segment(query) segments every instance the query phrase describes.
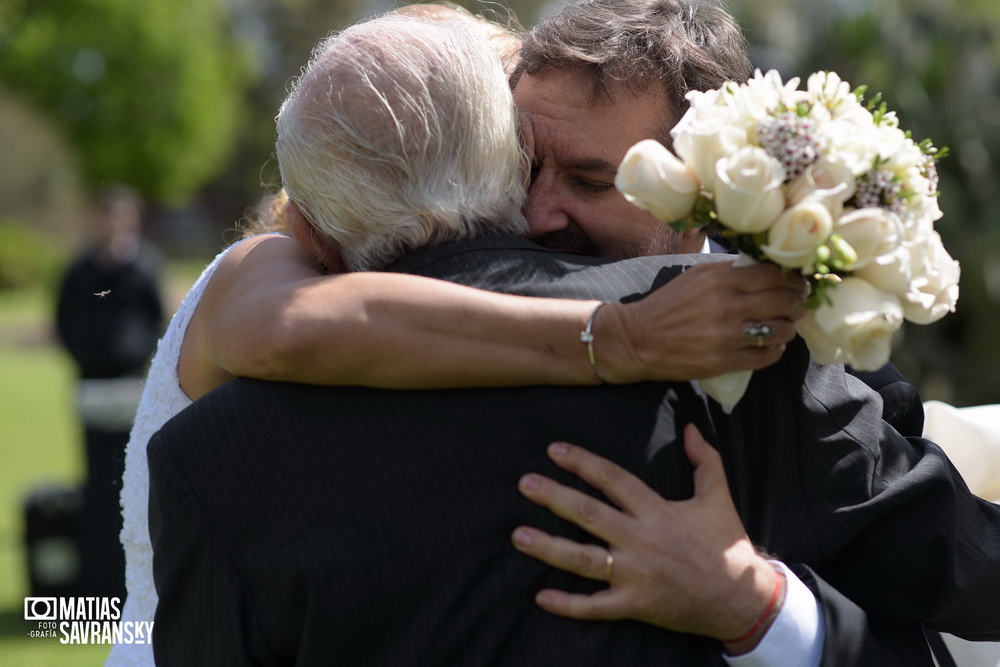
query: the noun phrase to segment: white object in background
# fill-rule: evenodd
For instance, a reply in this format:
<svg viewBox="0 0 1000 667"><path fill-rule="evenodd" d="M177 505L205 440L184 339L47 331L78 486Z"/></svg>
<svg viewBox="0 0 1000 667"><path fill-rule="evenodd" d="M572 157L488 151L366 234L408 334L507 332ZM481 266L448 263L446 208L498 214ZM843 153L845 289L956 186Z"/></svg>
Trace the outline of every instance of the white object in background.
<svg viewBox="0 0 1000 667"><path fill-rule="evenodd" d="M1000 501L1000 405L987 405L959 408L937 401L924 402L925 417L924 436L941 446L960 473L973 493L980 497L995 502Z"/></svg>
<svg viewBox="0 0 1000 667"><path fill-rule="evenodd" d="M1000 503L1000 405L988 405L959 408L937 401L924 402L925 417L924 436L941 446L960 473L973 493L988 500ZM946 634L941 634L957 667L1000 667L1000 642L971 642Z"/></svg>

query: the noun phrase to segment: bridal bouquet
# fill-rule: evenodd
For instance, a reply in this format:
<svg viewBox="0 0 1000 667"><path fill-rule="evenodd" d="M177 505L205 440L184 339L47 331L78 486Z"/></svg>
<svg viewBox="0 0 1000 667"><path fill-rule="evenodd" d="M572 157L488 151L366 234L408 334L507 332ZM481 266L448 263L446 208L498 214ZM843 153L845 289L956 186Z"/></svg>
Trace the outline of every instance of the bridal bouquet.
<svg viewBox="0 0 1000 667"><path fill-rule="evenodd" d="M862 89L854 90L834 72L811 74L803 91L798 78L783 82L777 72L758 73L744 85L728 82L715 91L688 93L690 108L672 131L675 154L654 140L641 141L628 152L619 168L616 185L628 200L679 230L703 226L717 230L740 251L740 262L771 262L802 274L812 287L807 312L797 328L819 363L847 363L859 370L876 370L888 362L892 336L905 319L918 324L932 323L954 309L958 296L959 264L948 255L933 224L942 214L938 206L936 160L945 155L926 140L918 143L898 127L898 117L876 98L865 105ZM742 396L752 374L745 372L700 381L729 413Z"/></svg>

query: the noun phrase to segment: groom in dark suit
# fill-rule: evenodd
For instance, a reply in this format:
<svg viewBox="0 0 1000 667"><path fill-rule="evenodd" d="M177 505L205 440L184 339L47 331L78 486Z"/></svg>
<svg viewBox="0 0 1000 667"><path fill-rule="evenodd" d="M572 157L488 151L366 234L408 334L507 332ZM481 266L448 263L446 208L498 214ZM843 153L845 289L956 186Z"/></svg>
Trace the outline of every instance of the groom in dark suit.
<svg viewBox="0 0 1000 667"><path fill-rule="evenodd" d="M648 383L626 387L410 392L319 388L236 380L207 396L166 425L149 447L154 571L160 596L155 649L160 664L716 664L722 662L720 640L737 636L758 614L742 620L760 594L752 582L726 581L719 567L720 590L731 592L698 636L633 622L585 623L554 617L533 606L532 593L545 586L588 592L595 586L544 567L512 550L506 538L517 524L531 524L581 542L586 535L516 496L512 487L527 470L540 470L567 484L580 484L545 462L546 443L570 439L622 464L670 499L692 496L692 470L680 445L679 429L691 421L720 449L736 508L752 541L788 562L822 604L827 625L823 652L829 664L929 664L915 621L935 622L968 634L994 632L996 625L980 617L1000 576L990 565L1000 516L970 497L942 454L930 442L909 444L882 423L877 397L837 367L816 367L799 342L791 344L781 364L756 374L748 395L730 418L688 384ZM499 117L481 118L467 103L469 88L448 88L461 78L461 63L483 77L490 66L457 29L399 26L383 19L345 33L318 56L279 118L279 157L289 194L318 230L340 241L316 248L327 261L362 269L399 256L387 267L515 293L612 300L637 298L705 257L606 261L552 254L516 236L520 198L506 186L517 175L517 157L489 126L511 110L484 102ZM418 215L402 216L389 229L358 234L373 206L413 195L412 185L455 163L460 171L445 174ZM322 170L296 152L309 148L338 154L354 167ZM336 182L312 191L308 179L313 172L338 174ZM339 106L341 114L314 136L325 105ZM825 584L820 576L848 589L872 616ZM771 567L759 558L740 572L752 580ZM457 196L476 174L478 200ZM946 517L928 540L927 515ZM727 556L722 547L702 557L708 565ZM408 118L436 104L438 116ZM443 149L445 135L469 142ZM390 67L363 70L387 55ZM336 198L368 186L369 196ZM390 219L390 205L373 219Z"/></svg>

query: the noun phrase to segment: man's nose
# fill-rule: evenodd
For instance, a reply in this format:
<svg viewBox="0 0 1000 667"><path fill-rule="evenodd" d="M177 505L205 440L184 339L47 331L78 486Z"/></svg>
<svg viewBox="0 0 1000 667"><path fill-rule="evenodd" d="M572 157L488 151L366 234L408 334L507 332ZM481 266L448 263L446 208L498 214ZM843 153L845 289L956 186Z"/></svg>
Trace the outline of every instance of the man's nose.
<svg viewBox="0 0 1000 667"><path fill-rule="evenodd" d="M543 175L539 175L529 189L527 203L525 209L525 216L529 225L529 237L535 238L548 233L559 231L567 228L569 224L569 216L559 202L558 194L551 180Z"/></svg>

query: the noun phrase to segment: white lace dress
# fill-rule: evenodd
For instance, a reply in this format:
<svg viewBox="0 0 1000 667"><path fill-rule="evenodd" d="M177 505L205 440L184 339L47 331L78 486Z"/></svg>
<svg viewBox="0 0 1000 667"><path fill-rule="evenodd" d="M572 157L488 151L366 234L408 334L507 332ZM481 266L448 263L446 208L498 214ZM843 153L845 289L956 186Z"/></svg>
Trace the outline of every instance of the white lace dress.
<svg viewBox="0 0 1000 667"><path fill-rule="evenodd" d="M121 617L122 621L153 621L157 602L152 573L152 551L147 520L149 485L146 450L149 439L170 418L192 403L180 388L177 367L184 335L207 284L219 262L233 246L229 247L216 257L206 268L187 294L160 341L152 361L126 450L122 489L120 499L123 515L122 543L125 551L127 596ZM143 665L154 665L152 646L148 644L118 644L114 645L105 666Z"/></svg>

